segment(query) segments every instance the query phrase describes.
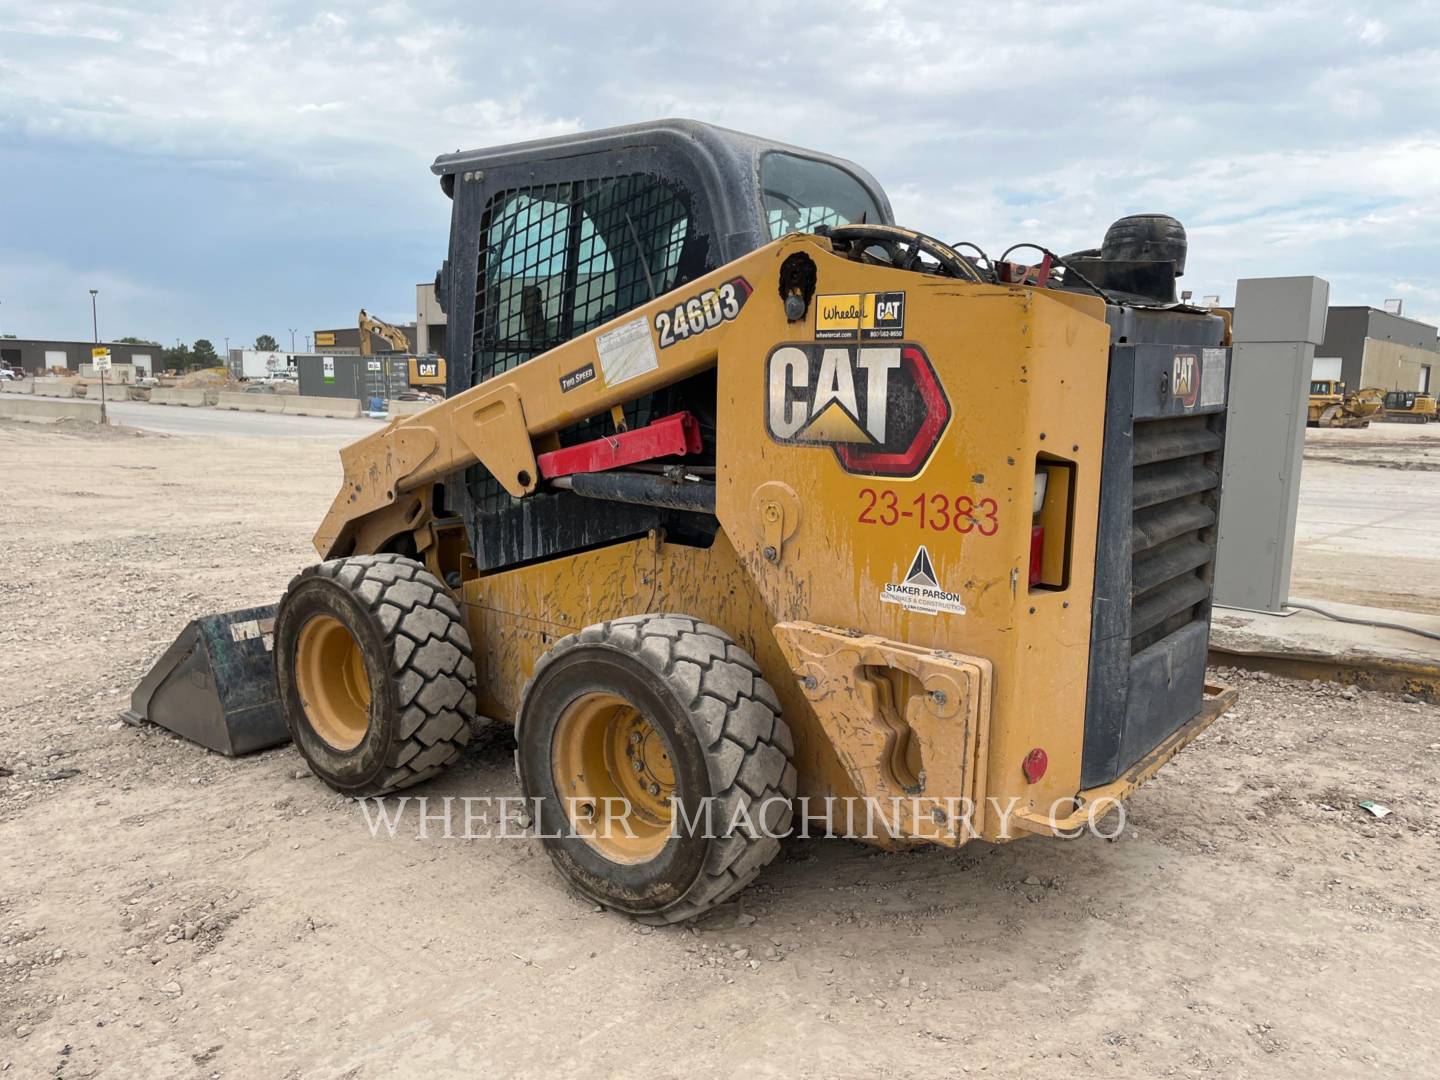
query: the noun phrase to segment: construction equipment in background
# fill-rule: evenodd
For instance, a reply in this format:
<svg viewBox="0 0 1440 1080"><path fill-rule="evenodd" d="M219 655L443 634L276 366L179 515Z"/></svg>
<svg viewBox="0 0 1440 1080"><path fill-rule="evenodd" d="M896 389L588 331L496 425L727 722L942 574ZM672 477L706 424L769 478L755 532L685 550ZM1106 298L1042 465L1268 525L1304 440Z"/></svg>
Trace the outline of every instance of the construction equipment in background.
<svg viewBox="0 0 1440 1080"><path fill-rule="evenodd" d="M412 353L412 346L407 336L402 329L369 314L362 308L359 312L358 318L359 336L361 355L370 356L374 354L372 335L378 336L390 346L389 351L402 354Z"/></svg>
<svg viewBox="0 0 1440 1080"><path fill-rule="evenodd" d="M1330 407L1340 405L1343 401L1346 384L1338 380L1315 379L1311 381L1307 406L1307 426L1319 426L1319 422L1325 410Z"/></svg>
<svg viewBox="0 0 1440 1080"><path fill-rule="evenodd" d="M430 356L426 357L409 357L409 365L408 377L411 387L420 388L443 397L446 393L447 377L446 361L443 357Z"/></svg>
<svg viewBox="0 0 1440 1080"><path fill-rule="evenodd" d="M1187 250L1183 227L1161 214L1117 220L1099 248L1066 256L1021 244L997 258L894 226L887 196L867 172L841 159L688 121L668 121L441 157L434 168L453 203L452 236L438 294L465 353L451 367L450 398L342 449L343 484L314 539L322 561L295 576L280 602L273 635L277 690L292 737L314 772L339 793L381 796L432 778L457 759L483 717L515 724L517 775L557 870L589 898L652 923L681 922L735 896L773 859L791 826L848 833L885 848L1071 835L1110 811L1223 712L1235 695L1205 681L1230 348L1225 318L1175 300ZM1027 246L1039 262L1017 273L1008 256Z"/></svg>
<svg viewBox="0 0 1440 1080"><path fill-rule="evenodd" d="M1355 415L1365 420L1384 420L1386 411L1384 391L1376 388L1366 388L1346 397L1346 406Z"/></svg>
<svg viewBox="0 0 1440 1080"><path fill-rule="evenodd" d="M1427 392L1394 390L1386 392L1376 391L1384 394L1384 411L1383 420L1423 424L1437 421L1437 404L1435 396Z"/></svg>
<svg viewBox="0 0 1440 1080"><path fill-rule="evenodd" d="M1385 413L1384 393L1369 389L1347 395L1345 383L1339 380L1320 379L1312 380L1307 407L1307 425L1313 427L1336 428L1367 428L1372 419L1382 419Z"/></svg>
<svg viewBox="0 0 1440 1080"><path fill-rule="evenodd" d="M408 355L413 350L410 341L402 329L369 314L362 308L359 313L358 320L361 354L366 357L373 355L372 335L378 336L392 347L390 351L407 355L409 385L444 396L447 380L446 361L441 357Z"/></svg>

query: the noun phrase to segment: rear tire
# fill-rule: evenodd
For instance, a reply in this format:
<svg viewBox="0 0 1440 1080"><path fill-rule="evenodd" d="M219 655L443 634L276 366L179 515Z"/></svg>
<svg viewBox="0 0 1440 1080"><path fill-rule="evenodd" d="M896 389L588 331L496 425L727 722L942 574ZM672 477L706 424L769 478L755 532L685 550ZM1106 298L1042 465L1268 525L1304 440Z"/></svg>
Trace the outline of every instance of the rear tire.
<svg viewBox="0 0 1440 1080"><path fill-rule="evenodd" d="M295 744L316 774L338 793L358 797L383 795L432 777L457 760L472 736L474 670L470 642L459 608L440 582L419 563L402 556L385 554L331 560L309 568L292 580L279 606L274 637L277 690Z"/></svg>
<svg viewBox="0 0 1440 1080"><path fill-rule="evenodd" d="M561 640L540 661L524 691L517 730L517 771L525 797L535 803L544 844L560 873L589 898L653 924L675 923L694 917L739 893L779 852L779 838L789 830L796 787L791 734L779 714L778 700L753 659L719 628L679 615L644 615L598 624ZM625 799L633 809L628 830L605 814L605 799Z"/></svg>

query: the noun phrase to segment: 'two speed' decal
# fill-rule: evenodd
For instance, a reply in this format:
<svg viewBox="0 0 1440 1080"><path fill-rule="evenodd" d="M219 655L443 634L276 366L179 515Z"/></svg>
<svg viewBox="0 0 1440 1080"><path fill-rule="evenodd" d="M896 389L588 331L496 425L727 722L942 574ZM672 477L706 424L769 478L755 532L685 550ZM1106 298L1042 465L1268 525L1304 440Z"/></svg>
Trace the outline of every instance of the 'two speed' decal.
<svg viewBox="0 0 1440 1080"><path fill-rule="evenodd" d="M844 346L809 343L780 345L767 357L767 431L774 440L785 444L830 447L846 472L864 475L907 477L917 474L936 446L950 416L950 406L927 355L918 344Z"/></svg>

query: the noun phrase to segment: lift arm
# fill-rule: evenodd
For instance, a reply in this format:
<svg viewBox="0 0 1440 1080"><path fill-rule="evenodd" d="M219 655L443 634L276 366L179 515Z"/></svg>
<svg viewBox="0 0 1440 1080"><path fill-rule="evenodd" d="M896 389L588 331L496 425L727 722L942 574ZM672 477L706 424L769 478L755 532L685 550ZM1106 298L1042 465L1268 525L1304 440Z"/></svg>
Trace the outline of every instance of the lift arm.
<svg viewBox="0 0 1440 1080"><path fill-rule="evenodd" d="M778 240L518 366L411 417L391 421L386 428L341 450L345 481L313 540L323 559L362 553L370 541L423 525L429 500L402 498L476 462L484 466L513 497L534 492L539 476L533 441L713 366L722 343L739 322L761 307L783 310L775 275L787 256L803 251L816 261L838 258L824 238L797 234ZM658 326L685 318L687 334L663 340Z"/></svg>

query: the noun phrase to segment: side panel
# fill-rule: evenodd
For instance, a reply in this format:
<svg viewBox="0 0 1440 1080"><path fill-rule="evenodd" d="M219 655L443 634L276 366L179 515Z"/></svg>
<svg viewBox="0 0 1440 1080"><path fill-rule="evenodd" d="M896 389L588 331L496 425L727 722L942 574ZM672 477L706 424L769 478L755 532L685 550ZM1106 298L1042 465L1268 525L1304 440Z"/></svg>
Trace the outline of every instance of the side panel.
<svg viewBox="0 0 1440 1080"><path fill-rule="evenodd" d="M804 324L787 324L778 303L762 306L720 354L717 515L775 622L803 620L989 660L994 672L987 793L1041 811L1079 791L1084 712L1109 333L1099 301L1056 299L1028 289L977 286L824 259L812 311ZM897 345L901 361L890 373L890 393L903 389L910 345L927 357L950 413L931 453L916 459L907 446L867 444L878 435L867 398L884 363L873 350ZM1028 581L1037 455L1044 453L1074 466L1069 577L1066 587L1031 590ZM1026 784L1021 762L1036 746L1046 749L1050 769L1037 784ZM859 427L829 409L837 398ZM774 291L769 282L756 282L757 297Z"/></svg>

